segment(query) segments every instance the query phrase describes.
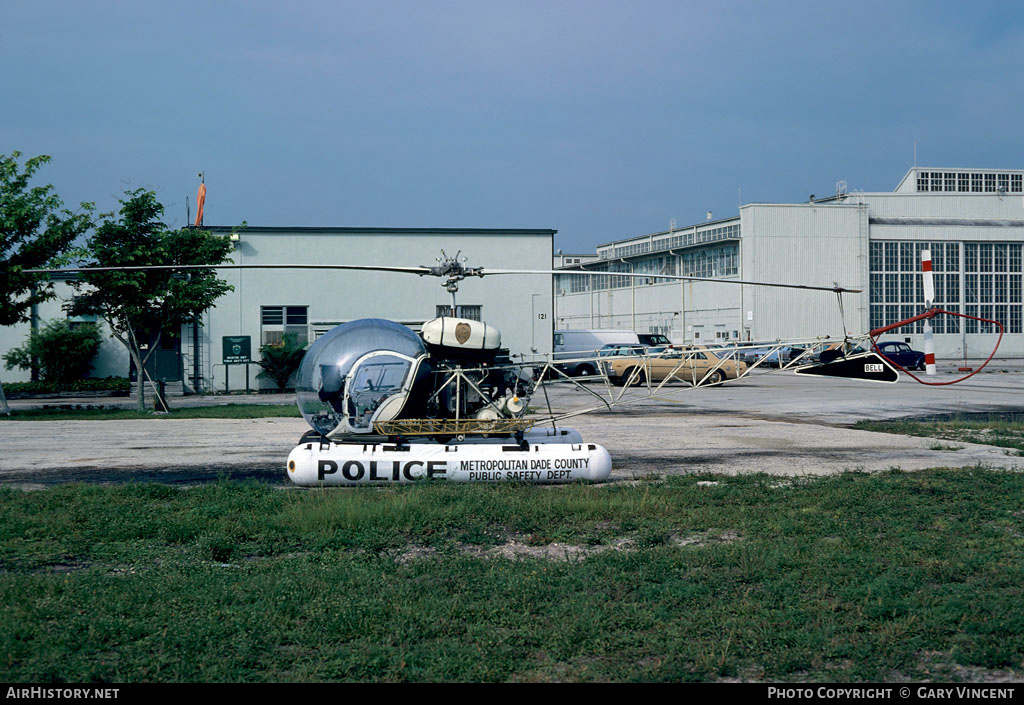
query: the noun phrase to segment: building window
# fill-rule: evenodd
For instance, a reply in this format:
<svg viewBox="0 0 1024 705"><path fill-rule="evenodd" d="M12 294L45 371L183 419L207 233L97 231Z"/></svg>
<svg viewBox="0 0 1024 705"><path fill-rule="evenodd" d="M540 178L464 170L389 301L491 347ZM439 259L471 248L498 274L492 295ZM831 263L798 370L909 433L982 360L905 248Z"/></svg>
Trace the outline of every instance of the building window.
<svg viewBox="0 0 1024 705"><path fill-rule="evenodd" d="M923 281L920 272L920 258L923 250L930 249L935 275L935 305L951 312L960 312L960 243L938 242L906 242L871 242L869 263L870 267L869 320L872 328L877 328L920 313L924 308ZM941 316L930 320L935 334L960 334L959 318ZM973 274L966 291L980 297L980 287L977 281L978 274ZM976 243L974 248L968 248L966 254L977 268L980 257ZM921 334L924 323L919 321L904 328L904 332ZM1012 250L1007 251L1007 261L1012 255Z"/></svg>
<svg viewBox="0 0 1024 705"><path fill-rule="evenodd" d="M965 272L964 276L965 314L1001 321L1007 333L1021 333L1022 306L1021 281L1021 243L964 243ZM994 326L975 321L968 321L965 328L968 333L995 333Z"/></svg>
<svg viewBox="0 0 1024 705"><path fill-rule="evenodd" d="M298 343L304 346L309 343L308 306L263 306L261 310L261 337L262 345L281 345L286 334L295 334Z"/></svg>

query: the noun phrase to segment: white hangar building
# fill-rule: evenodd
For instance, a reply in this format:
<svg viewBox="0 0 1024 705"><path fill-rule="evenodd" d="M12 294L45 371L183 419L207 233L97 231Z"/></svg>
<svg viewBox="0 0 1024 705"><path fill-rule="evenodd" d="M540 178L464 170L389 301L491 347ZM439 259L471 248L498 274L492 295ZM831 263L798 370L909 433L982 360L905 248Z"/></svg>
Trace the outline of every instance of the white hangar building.
<svg viewBox="0 0 1024 705"><path fill-rule="evenodd" d="M280 342L284 335L293 332L302 343L310 343L335 325L360 318L377 317L397 321L418 330L422 323L450 310L452 300L441 278L398 273L332 270L272 269L221 270L220 276L235 287L203 315L198 331L186 325L179 340L165 339L165 347L154 353L150 372L154 379L167 379L173 392L179 379L186 390L225 390L227 381L232 391L246 388L246 365L225 365L225 338L249 337L251 360L259 360L259 346ZM469 267L551 271L554 229L525 229L358 228L350 227L250 227L236 231L229 227L207 226L208 231L236 234L233 262L246 265L319 264L433 266L443 250L451 257L460 252ZM502 345L513 353L550 352L553 331L551 274L527 274L464 279L457 294L458 316L486 321L502 332ZM93 376L128 375L128 357L117 340L106 341L92 371ZM58 299L39 306L38 319L42 322L65 315L60 305L74 293L67 284L57 284ZM23 343L29 324L0 329L0 353ZM272 387L271 382L257 379L258 365L247 366L251 388ZM29 372L4 371L4 381L27 381Z"/></svg>
<svg viewBox="0 0 1024 705"><path fill-rule="evenodd" d="M826 286L837 284L864 292L842 295L846 329L860 334L924 311L919 252L930 249L934 263L937 307L1002 322L1006 330L999 356L1024 356L1022 316L1022 248L1024 244L1024 171L913 167L892 192L848 193L841 181L834 197L793 204L750 203L740 207L738 216L598 245L598 263L582 265L589 270L677 275ZM678 343L843 336L843 320L836 294L710 282L663 282L625 277L561 274L556 277L555 328L618 328L665 334ZM939 357L987 357L997 338L995 326L950 316L934 318L936 352ZM883 339L906 339L919 350L923 343L921 322L889 333Z"/></svg>

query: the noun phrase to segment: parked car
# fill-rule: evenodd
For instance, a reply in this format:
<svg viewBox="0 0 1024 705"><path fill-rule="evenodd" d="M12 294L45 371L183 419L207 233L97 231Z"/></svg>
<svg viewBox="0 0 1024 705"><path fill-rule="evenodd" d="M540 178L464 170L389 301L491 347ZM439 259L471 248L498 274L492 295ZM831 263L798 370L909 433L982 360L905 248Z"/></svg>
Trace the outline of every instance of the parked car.
<svg viewBox="0 0 1024 705"><path fill-rule="evenodd" d="M781 367L804 355L806 349L792 346L786 346L774 349L765 356L765 360L762 364L771 367Z"/></svg>
<svg viewBox="0 0 1024 705"><path fill-rule="evenodd" d="M863 347L854 347L844 354L842 344L837 344L820 352L818 356L818 361L822 363L828 363L845 356L858 354L866 352Z"/></svg>
<svg viewBox="0 0 1024 705"><path fill-rule="evenodd" d="M883 357L905 369L912 370L912 369L925 370L925 365L924 353L912 349L907 343L895 341L889 341L878 344L878 349ZM864 348L858 346L852 349L844 355L840 347L823 351L819 356L819 361L823 363L831 362L838 358L866 352Z"/></svg>
<svg viewBox="0 0 1024 705"><path fill-rule="evenodd" d="M638 334L640 343L649 346L671 345L670 339L666 336L662 334L653 334L649 333L647 334Z"/></svg>
<svg viewBox="0 0 1024 705"><path fill-rule="evenodd" d="M758 362L761 358L771 353L777 342L748 342L743 343L736 351L736 358L751 366Z"/></svg>
<svg viewBox="0 0 1024 705"><path fill-rule="evenodd" d="M913 350L907 343L895 341L888 341L878 344L878 349L881 354L889 360L906 369L912 369L925 370L925 356L923 352Z"/></svg>
<svg viewBox="0 0 1024 705"><path fill-rule="evenodd" d="M712 351L706 348L681 348L669 347L657 355L644 357L610 357L602 363L611 382L617 385L631 384L640 385L648 381L658 383L668 378L672 381L683 381L692 384L697 384L707 376L707 384L718 384L743 374L747 367L745 363L732 360L722 360Z"/></svg>
<svg viewBox="0 0 1024 705"><path fill-rule="evenodd" d="M618 343L605 345L596 352L599 358L615 356L633 356L645 354L648 349L646 345L638 345Z"/></svg>
<svg viewBox="0 0 1024 705"><path fill-rule="evenodd" d="M593 359L597 351L607 345L622 344L640 346L640 340L634 331L615 329L566 329L554 331L554 351L553 358L559 368L570 376L589 376L598 374L597 362Z"/></svg>

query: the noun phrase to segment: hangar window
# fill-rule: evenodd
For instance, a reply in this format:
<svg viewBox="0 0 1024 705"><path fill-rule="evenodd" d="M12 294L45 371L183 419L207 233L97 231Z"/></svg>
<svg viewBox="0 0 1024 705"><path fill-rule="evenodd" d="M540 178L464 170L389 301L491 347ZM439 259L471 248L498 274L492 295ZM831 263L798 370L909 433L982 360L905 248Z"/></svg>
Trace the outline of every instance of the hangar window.
<svg viewBox="0 0 1024 705"><path fill-rule="evenodd" d="M1000 173L998 176L998 190L1000 193L1004 193L1008 192L1009 186L1009 175L1005 173Z"/></svg>
<svg viewBox="0 0 1024 705"><path fill-rule="evenodd" d="M918 191L923 192L927 192L929 189L929 172L918 172L918 176L917 183Z"/></svg>
<svg viewBox="0 0 1024 705"><path fill-rule="evenodd" d="M965 244L964 259L964 271L970 272L974 272L978 271L978 265L977 244L967 243L969 244Z"/></svg>
<svg viewBox="0 0 1024 705"><path fill-rule="evenodd" d="M883 274L872 272L870 275L870 290L869 294L871 303L883 303Z"/></svg>
<svg viewBox="0 0 1024 705"><path fill-rule="evenodd" d="M965 274L964 279L965 314L997 319L1004 324L1007 333L1021 333L1022 302L1021 281L1021 243L964 243ZM965 324L967 333L978 333L993 332L990 325L969 321ZM985 315L982 310L988 310L992 315Z"/></svg>
<svg viewBox="0 0 1024 705"><path fill-rule="evenodd" d="M978 173L972 173L971 176L971 192L975 193L979 193L983 191L983 179L982 174Z"/></svg>
<svg viewBox="0 0 1024 705"><path fill-rule="evenodd" d="M306 345L309 341L308 314L308 306L263 306L261 310L261 339L263 345L281 345L286 334L294 334L299 344Z"/></svg>
<svg viewBox="0 0 1024 705"><path fill-rule="evenodd" d="M993 278L993 292L994 300L999 302L1008 300L1008 275L1004 274L995 274Z"/></svg>
<svg viewBox="0 0 1024 705"><path fill-rule="evenodd" d="M958 190L962 192L970 192L970 175L967 173L958 173Z"/></svg>
<svg viewBox="0 0 1024 705"><path fill-rule="evenodd" d="M961 296L960 242L915 242L885 242L871 243L869 309L871 325L875 328L918 314L924 304L923 280L920 275L920 254L925 249L930 249L935 273L935 304L952 312L959 312ZM938 317L931 322L935 334L960 334L959 319L950 317ZM980 274L972 274L970 282L966 289L974 298L972 302L977 307L981 295ZM980 242L966 248L967 257L973 261L976 273ZM918 322L904 329L908 333L923 333L923 322ZM1008 260L1013 249L1008 249ZM992 285L988 283L991 294Z"/></svg>
<svg viewBox="0 0 1024 705"><path fill-rule="evenodd" d="M1015 193L1022 193L1022 177L1024 175L1018 174L1013 174L1010 178L1010 192Z"/></svg>
<svg viewBox="0 0 1024 705"><path fill-rule="evenodd" d="M898 271L899 243L893 242L885 242L885 271Z"/></svg>
<svg viewBox="0 0 1024 705"><path fill-rule="evenodd" d="M987 173L984 175L985 179L985 192L996 192L996 174L992 173Z"/></svg>
<svg viewBox="0 0 1024 705"><path fill-rule="evenodd" d="M904 242L900 244L900 271L907 272L912 272L920 270L917 261L915 243L908 242Z"/></svg>
<svg viewBox="0 0 1024 705"><path fill-rule="evenodd" d="M1022 310L1020 306L1010 306L1005 324L1008 332L1021 332L1022 328Z"/></svg>
<svg viewBox="0 0 1024 705"><path fill-rule="evenodd" d="M944 176L944 190L948 192L956 191L956 174L947 172Z"/></svg>
<svg viewBox="0 0 1024 705"><path fill-rule="evenodd" d="M870 242L870 269L874 272L882 271L883 259L883 244L880 242Z"/></svg>
<svg viewBox="0 0 1024 705"><path fill-rule="evenodd" d="M981 243L978 247L978 271L985 272L989 272L993 271L993 245L990 243Z"/></svg>
<svg viewBox="0 0 1024 705"><path fill-rule="evenodd" d="M994 258L994 271L999 272L1007 271L1008 263L1008 244L995 244L993 248Z"/></svg>
<svg viewBox="0 0 1024 705"><path fill-rule="evenodd" d="M897 275L890 275L885 277L885 303L897 303L899 300L899 280Z"/></svg>

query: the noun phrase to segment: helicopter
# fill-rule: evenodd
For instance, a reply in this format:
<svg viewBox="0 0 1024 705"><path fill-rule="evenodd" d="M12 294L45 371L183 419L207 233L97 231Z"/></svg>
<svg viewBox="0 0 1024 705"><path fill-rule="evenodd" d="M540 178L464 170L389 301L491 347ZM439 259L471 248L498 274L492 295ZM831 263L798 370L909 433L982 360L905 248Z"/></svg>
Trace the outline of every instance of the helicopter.
<svg viewBox="0 0 1024 705"><path fill-rule="evenodd" d="M558 425L568 418L625 403L666 396L680 391L672 382L685 381L687 389L721 385L726 369L733 378L745 377L775 355L781 369L819 378L839 377L894 384L902 371L924 384L952 384L978 373L985 364L963 378L939 383L923 381L883 356L876 345L879 335L902 326L924 320L928 375L935 374L929 322L936 315L971 316L930 307L933 296L928 250L921 254L927 310L916 316L857 336L845 332L841 341L826 336L795 341L777 341L754 363L739 362L747 346L737 344L726 350L670 346L634 354L629 372L614 380L596 351L585 355L603 373L580 380L565 373L565 360L544 356L515 355L501 345L501 331L487 323L454 316L459 283L469 277L527 274L576 274L599 276L608 273L584 269L522 270L469 267L459 251L453 258L442 252L435 265L414 267L331 264L303 265L180 265L34 270L40 272L101 270L287 268L378 271L437 277L452 298L451 314L426 321L418 333L400 323L378 318L358 319L334 327L308 347L297 374L296 402L310 429L290 452L286 466L290 481L304 487L415 483L436 478L459 483L511 481L546 484L608 480L612 460L606 448L584 440L576 430ZM842 295L858 289L657 274L615 273L622 277L714 282L834 292L842 315ZM554 412L547 390L551 383L567 383L597 402L585 408ZM801 351L784 365L779 354L786 347ZM838 350L826 363L817 355L827 347ZM542 393L547 414L531 404Z"/></svg>

